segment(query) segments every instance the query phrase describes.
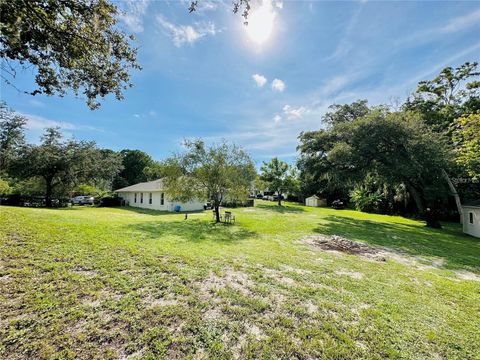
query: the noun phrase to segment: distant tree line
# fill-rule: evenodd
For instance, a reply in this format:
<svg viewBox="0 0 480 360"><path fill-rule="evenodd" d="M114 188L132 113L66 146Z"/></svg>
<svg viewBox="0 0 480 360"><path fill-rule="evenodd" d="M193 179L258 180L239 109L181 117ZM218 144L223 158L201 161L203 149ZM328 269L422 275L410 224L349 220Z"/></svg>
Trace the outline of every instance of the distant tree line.
<svg viewBox="0 0 480 360"><path fill-rule="evenodd" d="M415 92L397 110L385 105L370 106L367 100L359 100L349 104L334 104L319 122L324 124L321 130L304 132L299 135L298 162L292 166L277 158L263 164L258 175L249 154L235 145L223 144L207 146L201 140L185 142L185 152L176 154L160 163L143 151L126 149L118 152L98 148L94 142L63 139L58 129L47 128L39 144L26 144L24 130L27 120L4 104L0 105L0 195L10 193L43 195L47 206L52 206L52 198L79 192L107 194L113 190L146 181L163 178L168 192L173 198L187 200L196 197L209 199L217 210L223 201L243 199L253 188L277 193L278 205L282 205L282 193L301 200L315 194L327 199L328 203L339 199L362 211L423 217L429 226L438 227L440 218L452 218L461 213L462 200L480 198L480 83L477 63L466 63L455 69L446 67L435 79L420 82Z"/></svg>

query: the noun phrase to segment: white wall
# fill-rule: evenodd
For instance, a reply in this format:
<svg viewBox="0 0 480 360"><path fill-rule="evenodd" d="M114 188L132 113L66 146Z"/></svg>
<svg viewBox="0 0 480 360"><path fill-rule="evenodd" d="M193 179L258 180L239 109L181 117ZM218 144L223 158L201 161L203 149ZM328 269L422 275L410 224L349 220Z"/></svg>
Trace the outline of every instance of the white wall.
<svg viewBox="0 0 480 360"><path fill-rule="evenodd" d="M310 198L306 198L306 206L310 206L314 207L318 206L317 204L317 200L316 198L308 197Z"/></svg>
<svg viewBox="0 0 480 360"><path fill-rule="evenodd" d="M480 208L472 207L463 207L463 232L472 236L480 238ZM473 224L469 223L470 217L469 213L473 213Z"/></svg>
<svg viewBox="0 0 480 360"><path fill-rule="evenodd" d="M140 202L141 198L141 192L137 192L137 202L135 202L135 193L131 192L119 192L118 196L122 198L127 202L129 206L147 209L167 211L173 211L176 205L181 205L181 211L192 211L203 210L204 202L198 201L192 201L185 203L180 202L176 202L170 201L164 194L164 205L161 204L161 196L162 192L152 192L152 204L149 203L149 196L150 192L143 192L143 203Z"/></svg>
<svg viewBox="0 0 480 360"><path fill-rule="evenodd" d="M324 199L319 199L312 197L308 197L310 198L306 198L305 203L306 201L306 206L318 207L322 207L327 206L326 200Z"/></svg>

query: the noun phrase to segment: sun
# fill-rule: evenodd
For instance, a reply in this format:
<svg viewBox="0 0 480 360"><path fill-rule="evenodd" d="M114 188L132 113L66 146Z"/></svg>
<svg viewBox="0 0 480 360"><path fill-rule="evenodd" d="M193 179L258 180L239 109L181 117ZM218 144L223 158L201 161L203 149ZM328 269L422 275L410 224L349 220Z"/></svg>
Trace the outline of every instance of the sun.
<svg viewBox="0 0 480 360"><path fill-rule="evenodd" d="M276 14L273 9L271 1L265 0L261 6L251 12L248 17L248 25L245 26L248 37L256 44L260 45L266 42L270 37L273 31Z"/></svg>

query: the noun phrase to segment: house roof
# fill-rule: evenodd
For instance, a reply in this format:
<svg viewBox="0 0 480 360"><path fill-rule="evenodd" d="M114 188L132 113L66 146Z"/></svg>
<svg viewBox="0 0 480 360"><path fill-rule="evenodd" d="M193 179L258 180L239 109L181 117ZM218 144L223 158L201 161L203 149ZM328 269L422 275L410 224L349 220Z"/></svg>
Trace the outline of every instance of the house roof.
<svg viewBox="0 0 480 360"><path fill-rule="evenodd" d="M115 190L115 192L148 192L159 191L163 189L163 183L161 179L160 179L148 182L144 182L136 184L123 188Z"/></svg>
<svg viewBox="0 0 480 360"><path fill-rule="evenodd" d="M308 199L312 199L310 198L317 199L321 199L316 195L314 195L307 198Z"/></svg>
<svg viewBox="0 0 480 360"><path fill-rule="evenodd" d="M468 202L462 205L462 207L471 207L480 208L480 200L476 200L474 201Z"/></svg>

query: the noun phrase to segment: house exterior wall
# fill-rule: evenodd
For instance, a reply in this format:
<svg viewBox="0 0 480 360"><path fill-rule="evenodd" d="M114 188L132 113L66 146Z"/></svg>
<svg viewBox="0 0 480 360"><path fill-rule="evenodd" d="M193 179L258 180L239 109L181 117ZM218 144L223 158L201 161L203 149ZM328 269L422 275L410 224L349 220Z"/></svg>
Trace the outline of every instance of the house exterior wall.
<svg viewBox="0 0 480 360"><path fill-rule="evenodd" d="M472 207L464 206L463 209L463 232L472 236L480 238L480 208L476 207ZM471 212L473 215L473 224L470 223L470 216Z"/></svg>
<svg viewBox="0 0 480 360"><path fill-rule="evenodd" d="M200 201L180 202L172 201L161 191L156 191L152 192L136 192L137 196L136 203L135 200L135 192L118 192L118 196L125 200L126 205L139 208L155 210L166 211L173 211L177 205L180 205L182 211L194 211L203 210L204 203ZM161 201L162 192L164 195L164 202L162 206ZM152 194L152 200L150 205L150 194ZM143 193L143 202L141 201L142 197Z"/></svg>

